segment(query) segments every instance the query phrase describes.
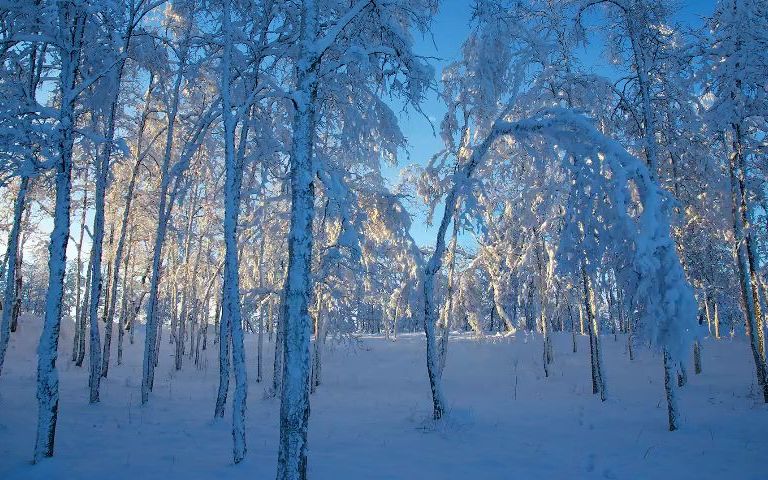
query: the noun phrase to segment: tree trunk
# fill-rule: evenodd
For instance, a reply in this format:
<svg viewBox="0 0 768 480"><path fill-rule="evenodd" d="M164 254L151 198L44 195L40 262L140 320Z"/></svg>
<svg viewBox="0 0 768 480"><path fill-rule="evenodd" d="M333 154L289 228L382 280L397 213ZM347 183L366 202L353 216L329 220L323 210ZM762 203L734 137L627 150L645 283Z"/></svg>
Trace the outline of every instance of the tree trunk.
<svg viewBox="0 0 768 480"><path fill-rule="evenodd" d="M741 157L742 153L742 147L739 128L735 126L733 146L734 151L730 159L730 169L731 193L735 240L737 244L735 253L739 276L739 282L745 317L745 329L750 345L756 370L757 382L763 392L764 401L768 404L768 372L765 361L764 346L762 339L762 318L758 299L756 293L755 277L750 259L749 238L745 228L748 224L746 214L747 209L743 186L744 180Z"/></svg>
<svg viewBox="0 0 768 480"><path fill-rule="evenodd" d="M14 211L13 222L8 240L6 257L7 267L3 300L0 325L0 373L3 366L10 338L11 328L11 322L13 311L16 307L14 299L18 296L15 290L18 275L17 270L21 268L17 259L19 252L19 241L21 229L22 219L26 203L26 197L29 181L28 176L21 176L19 188L14 204Z"/></svg>
<svg viewBox="0 0 768 480"><path fill-rule="evenodd" d="M75 111L76 96L74 92L77 80L86 14L71 1L58 5L59 23L58 27L65 44L61 51L60 89L63 100L59 111L58 134L58 146L59 157L56 164L54 222L49 248L49 286L46 297L46 305L43 328L38 348L37 384L38 418L34 456L35 463L53 455L59 396L58 375L56 367L66 268L66 254L70 225L71 182L72 156L76 118Z"/></svg>
<svg viewBox="0 0 768 480"><path fill-rule="evenodd" d="M264 321L266 305L262 303L259 308L259 324L257 346L257 373L256 382L261 382L263 374L262 372L263 368L263 355L264 333L265 321Z"/></svg>
<svg viewBox="0 0 768 480"><path fill-rule="evenodd" d="M117 359L117 365L122 365L122 359L124 335L125 330L127 327L126 320L128 305L128 300L131 295L131 289L128 283L129 269L131 265L131 257L133 241L133 229L128 242L128 250L124 260L123 275L121 305L118 321L118 336Z"/></svg>
<svg viewBox="0 0 768 480"><path fill-rule="evenodd" d="M314 393L317 387L321 385L322 363L322 350L324 341L325 333L323 318L323 311L322 294L319 294L317 301L317 314L314 345L312 362L312 379L310 387L311 393Z"/></svg>
<svg viewBox="0 0 768 480"><path fill-rule="evenodd" d="M98 329L94 327L101 288L101 261L104 221L104 208L111 155L114 143L115 126L120 90L126 58L122 57L111 72L111 97L107 117L107 128L101 152L97 159L94 226L93 251L96 261L92 263L95 277L92 283L91 304L90 310L91 326L91 361L95 361L98 356L93 354L94 348L98 346ZM109 361L112 333L116 287L121 259L114 256L114 277L111 268L108 269L103 318L105 322L105 333L103 359L100 368L100 375L106 378L108 373ZM131 8L131 13L127 25L127 29L123 34L123 44L120 52L128 52L135 22L135 10ZM99 379L97 374L91 385L91 402L98 402ZM114 239L114 226L110 240L110 247ZM94 376L94 367L91 367L91 375ZM122 229L125 230L125 217Z"/></svg>
<svg viewBox="0 0 768 480"><path fill-rule="evenodd" d="M718 305L719 304L715 303L714 310L714 317L713 321L715 330L715 338L719 340L720 338L720 327Z"/></svg>
<svg viewBox="0 0 768 480"><path fill-rule="evenodd" d="M282 384L282 376L284 353L284 340L283 327L284 323L282 319L282 314L283 308L282 303L279 306L279 312L277 316L274 320L275 340L273 367L273 376L271 390L271 394L275 396L281 396Z"/></svg>
<svg viewBox="0 0 768 480"><path fill-rule="evenodd" d="M235 157L235 119L232 114L232 105L230 99L230 62L232 54L232 44L230 18L231 0L225 0L222 27L224 39L224 53L222 57L222 70L221 92L224 132L225 158L225 204L224 223L225 261L222 293L225 322L229 327L231 335L232 353L232 360L235 377L235 390L233 400L233 459L236 464L242 461L246 453L245 426L247 383L240 300L237 226L240 207L240 194L243 164Z"/></svg>
<svg viewBox="0 0 768 480"><path fill-rule="evenodd" d="M158 293L161 270L162 249L164 242L170 213L167 208L170 183L170 166L174 135L175 122L179 107L181 86L184 75L184 68L188 51L187 44L188 37L182 43L177 74L175 79L172 93L170 110L167 116L167 126L165 148L161 166L161 174L159 198L158 219L153 250L152 269L148 298L145 342L142 369L141 402L145 404L153 387L154 377L154 370L157 363L158 333L159 325L157 314ZM189 29L184 36L189 37Z"/></svg>
<svg viewBox="0 0 768 480"><path fill-rule="evenodd" d="M105 331L101 369L101 376L107 378L108 375L113 327L112 317L108 314L110 310L114 311L117 292L114 288L113 281L116 281L112 274L114 270L120 269L115 263L114 257L108 262L107 275L107 282L105 292L105 300L103 310L103 320L105 324ZM111 229L109 244L111 250L114 239L114 224Z"/></svg>
<svg viewBox="0 0 768 480"><path fill-rule="evenodd" d="M677 406L674 381L673 381L672 376L671 361L669 353L665 349L663 353L664 377L664 382L668 411L668 423L669 431L675 431L678 427L678 410Z"/></svg>
<svg viewBox="0 0 768 480"><path fill-rule="evenodd" d="M217 313L217 317L220 315L218 335L219 353L219 384L215 409L214 417L223 419L229 385L230 365L230 330L228 322L229 316Z"/></svg>
<svg viewBox="0 0 768 480"><path fill-rule="evenodd" d="M91 273L90 266L90 254L89 257L89 263L87 268L85 288L85 292L82 305L81 304L80 319L78 329L78 339L79 343L78 350L78 355L76 361L76 366L81 367L84 360L86 348L86 331L88 323L88 309L90 294Z"/></svg>
<svg viewBox="0 0 768 480"><path fill-rule="evenodd" d="M574 316L573 315L572 306L570 298L566 298L568 305L568 311L571 322L572 349L573 353L577 353L576 329Z"/></svg>
<svg viewBox="0 0 768 480"><path fill-rule="evenodd" d="M457 237L459 226L458 209L453 216L453 226L450 253L450 261L447 282L446 303L443 310L442 327L442 334L438 343L438 365L439 375L442 376L446 361L448 344L453 306L453 301L454 281L456 257L457 241Z"/></svg>
<svg viewBox="0 0 768 480"><path fill-rule="evenodd" d="M86 226L88 189L87 188L88 168L86 168L83 192L83 200L81 221L80 226L79 241L77 245L76 269L77 267L76 284L75 334L73 336L73 350L72 361L77 362L80 358L80 353L84 346L84 318L82 317L81 292L83 290L81 285L83 268L82 261L82 257L83 243ZM86 269L86 277L90 277L90 265ZM89 287L86 281L85 291L87 292ZM81 362L76 365L80 366Z"/></svg>
<svg viewBox="0 0 768 480"><path fill-rule="evenodd" d="M278 480L306 479L307 434L309 416L310 332L311 321L308 310L308 303L312 290L311 272L312 244L312 225L314 216L313 149L315 126L317 82L316 64L307 57L313 55L307 51L317 32L316 14L304 3L300 40L301 60L297 64L297 97L302 100L297 102L293 125L293 144L291 154L291 217L288 241L289 256L283 310L284 357L280 415L280 438L277 475Z"/></svg>
<svg viewBox="0 0 768 480"><path fill-rule="evenodd" d="M586 272L586 268L582 263L582 274L584 294L584 307L589 325L590 351L590 360L592 375L593 394L599 394L602 402L606 400L606 396L605 385L602 373L602 362L600 346L599 328L594 309L594 295L589 278Z"/></svg>
<svg viewBox="0 0 768 480"><path fill-rule="evenodd" d="M694 371L696 375L701 374L702 370L701 357L701 346L698 340L694 342L693 354L694 360Z"/></svg>

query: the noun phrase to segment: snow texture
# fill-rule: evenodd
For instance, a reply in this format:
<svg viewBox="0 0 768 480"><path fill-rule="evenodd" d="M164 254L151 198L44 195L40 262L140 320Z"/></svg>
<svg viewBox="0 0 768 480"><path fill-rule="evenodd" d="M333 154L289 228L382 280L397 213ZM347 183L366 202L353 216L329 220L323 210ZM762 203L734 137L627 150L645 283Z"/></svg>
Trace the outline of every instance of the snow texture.
<svg viewBox="0 0 768 480"><path fill-rule="evenodd" d="M442 378L448 400L445 420L433 422L428 381L423 371L424 334L400 335L395 343L380 337L362 337L356 347L333 347L325 353L323 386L313 395L308 474L312 479L499 479L522 478L575 479L763 479L768 417L752 373L746 339L703 341L703 374L689 377L689 384L678 392L683 414L680 431L668 433L660 354L638 347L636 361L629 362L622 339L603 338L607 374L611 381L611 398L603 404L591 392L587 337L577 336L578 353L571 353L570 334L553 334L555 357L549 378L542 377L540 336L491 337L481 340L466 336L451 336L449 364ZM125 364L114 367L102 384L102 402L88 405L87 370L73 366L62 352L60 409L55 456L37 465L29 465L35 420L35 348L42 320L23 315L18 333L12 340L0 390L0 477L5 480L176 479L192 480L273 478L279 426L279 401L256 394L248 396L248 455L238 467L232 464L231 425L210 420L218 380L216 349L206 349L201 370L175 371L172 360L159 363L151 408L140 406L142 329L136 332L136 344L126 344ZM62 342L70 342L73 326L68 320L62 326ZM174 347L162 341L160 357L171 360ZM256 335L246 335L246 351L255 351ZM253 393L267 387L250 377L248 387ZM255 357L250 355L248 368L254 368ZM97 457L82 454L99 451ZM266 356L274 345L268 342Z"/></svg>

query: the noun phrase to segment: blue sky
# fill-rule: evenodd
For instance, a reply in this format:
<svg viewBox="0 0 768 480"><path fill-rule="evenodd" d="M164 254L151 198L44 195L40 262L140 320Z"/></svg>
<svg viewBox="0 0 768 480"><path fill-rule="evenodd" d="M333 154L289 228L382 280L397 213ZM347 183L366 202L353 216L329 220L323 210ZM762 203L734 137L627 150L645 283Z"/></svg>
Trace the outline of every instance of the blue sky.
<svg viewBox="0 0 768 480"><path fill-rule="evenodd" d="M446 0L441 3L440 9L433 22L431 36L419 37L416 43L416 51L422 55L440 58L432 62L435 69L436 78L439 79L442 67L459 58L461 45L469 33L472 0ZM400 126L408 141L407 151L401 156L398 168L385 168L385 173L392 182L396 182L401 168L412 163L425 164L429 158L442 148L442 144L438 136L434 135L428 119L416 112L411 111L399 113ZM703 17L711 15L716 0L677 1L678 8L673 20L687 25L700 25ZM423 213L413 210L414 218L411 233L419 245L433 245L437 227L427 225ZM431 94L422 105L422 110L438 129L440 121L445 112L445 108L435 94ZM599 41L585 49L583 61L592 69L603 71L608 68L601 55Z"/></svg>

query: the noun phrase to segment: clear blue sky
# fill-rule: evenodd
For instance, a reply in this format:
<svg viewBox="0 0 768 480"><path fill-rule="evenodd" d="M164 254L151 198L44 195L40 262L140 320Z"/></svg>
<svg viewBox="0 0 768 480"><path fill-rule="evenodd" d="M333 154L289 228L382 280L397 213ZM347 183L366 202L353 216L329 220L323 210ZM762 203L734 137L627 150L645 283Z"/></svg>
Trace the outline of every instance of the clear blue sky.
<svg viewBox="0 0 768 480"><path fill-rule="evenodd" d="M415 49L420 54L441 59L432 61L438 81L442 67L459 58L461 45L469 33L472 0L444 0L433 23L431 37L419 37ZM399 114L400 126L408 141L408 147L400 159L400 165L396 168L386 168L385 172L394 184L397 180L400 168L412 163L425 164L429 158L442 148L442 144L438 136L434 134L428 120L418 113L411 111ZM690 25L700 25L703 17L711 15L716 0L689 0L677 2L679 7L673 20ZM418 245L433 245L437 226L427 226L423 212L413 211L414 220L411 232ZM445 108L435 94L431 94L422 106L423 111L438 130L440 121L445 112ZM595 70L608 69L601 55L601 44L595 41L584 53L585 61Z"/></svg>

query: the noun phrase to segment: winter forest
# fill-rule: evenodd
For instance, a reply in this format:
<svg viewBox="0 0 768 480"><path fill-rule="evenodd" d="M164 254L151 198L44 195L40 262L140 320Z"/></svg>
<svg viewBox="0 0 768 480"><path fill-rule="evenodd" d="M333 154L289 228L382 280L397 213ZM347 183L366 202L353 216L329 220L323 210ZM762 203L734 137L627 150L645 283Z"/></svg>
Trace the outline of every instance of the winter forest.
<svg viewBox="0 0 768 480"><path fill-rule="evenodd" d="M767 477L768 369L764 332L768 301L768 0L42 0L0 0L0 479L209 479L214 478L551 479L762 479Z"/></svg>

